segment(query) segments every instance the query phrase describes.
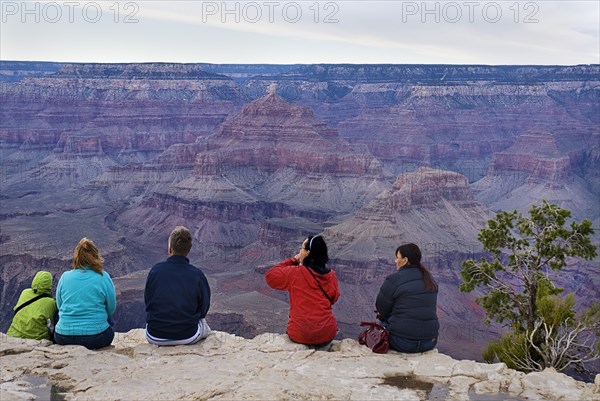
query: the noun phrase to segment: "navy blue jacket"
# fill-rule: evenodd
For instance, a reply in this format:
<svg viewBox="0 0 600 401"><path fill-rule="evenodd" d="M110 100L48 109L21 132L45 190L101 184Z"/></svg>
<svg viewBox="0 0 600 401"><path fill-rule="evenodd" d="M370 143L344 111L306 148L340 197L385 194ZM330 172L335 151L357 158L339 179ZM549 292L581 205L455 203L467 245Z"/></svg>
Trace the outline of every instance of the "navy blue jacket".
<svg viewBox="0 0 600 401"><path fill-rule="evenodd" d="M159 263L152 267L147 278L144 295L146 308L147 331L153 336L164 339L178 340L192 337L196 333L200 319L204 318L209 310L211 293L209 285L205 276L201 270L190 264L188 257L173 255L164 262Z"/></svg>
<svg viewBox="0 0 600 401"><path fill-rule="evenodd" d="M387 322L389 331L393 334L402 337L415 340L423 340L438 337L439 324L436 312L437 291L426 291L422 273L418 266L407 265L387 277L380 290L376 300L376 308L381 317L382 321Z"/></svg>

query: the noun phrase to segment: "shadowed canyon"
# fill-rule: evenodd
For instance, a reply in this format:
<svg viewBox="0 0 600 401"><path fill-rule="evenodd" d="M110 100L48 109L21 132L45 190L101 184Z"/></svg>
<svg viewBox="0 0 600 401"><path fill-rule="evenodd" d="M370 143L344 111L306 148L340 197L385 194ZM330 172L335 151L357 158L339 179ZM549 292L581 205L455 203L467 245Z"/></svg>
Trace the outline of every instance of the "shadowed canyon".
<svg viewBox="0 0 600 401"><path fill-rule="evenodd" d="M52 272L56 281L70 267L72 250L84 235L98 244L118 292L116 330L125 331L145 325L143 290L148 268L166 257L167 235L175 225L186 225L195 236L190 261L205 271L214 294L208 320L212 328L250 338L264 332L285 333L288 311L286 294L269 289L263 275L273 264L294 254L305 235L323 233L330 249L330 265L338 274L342 296L334 309L340 328L339 338L356 338L361 320L374 320L374 299L384 278L393 271L394 248L405 241L420 244L425 260L439 283L440 351L454 357L480 359L482 346L498 337L501 327L484 325L484 310L475 303L476 294L459 293L461 261L484 256L476 233L496 211L517 209L523 213L544 199L572 210L575 218L593 220L597 245L600 222L600 66L302 65L127 64L72 64L0 61L2 107L0 113L0 277L1 331L6 333L17 297L40 268ZM580 306L585 306L600 296L600 268L598 261L572 261L567 269L553 276L560 285L575 293Z"/></svg>

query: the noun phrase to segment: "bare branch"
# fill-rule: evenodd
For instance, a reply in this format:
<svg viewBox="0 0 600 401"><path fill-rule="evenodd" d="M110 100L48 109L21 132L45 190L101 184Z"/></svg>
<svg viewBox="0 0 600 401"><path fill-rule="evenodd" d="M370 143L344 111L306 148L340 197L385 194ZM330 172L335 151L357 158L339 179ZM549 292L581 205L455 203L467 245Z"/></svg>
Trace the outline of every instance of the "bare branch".
<svg viewBox="0 0 600 401"><path fill-rule="evenodd" d="M579 322L574 328L567 325L569 318L559 326L556 327L540 320L537 321L532 331L527 333L526 337L530 347L540 356L544 362L543 368L552 367L558 371L562 371L573 365L580 365L600 359L600 355L594 346L596 339L590 337L586 338L581 343L577 341L583 333L590 330L590 327ZM540 344L535 341L537 332L541 332L543 340Z"/></svg>

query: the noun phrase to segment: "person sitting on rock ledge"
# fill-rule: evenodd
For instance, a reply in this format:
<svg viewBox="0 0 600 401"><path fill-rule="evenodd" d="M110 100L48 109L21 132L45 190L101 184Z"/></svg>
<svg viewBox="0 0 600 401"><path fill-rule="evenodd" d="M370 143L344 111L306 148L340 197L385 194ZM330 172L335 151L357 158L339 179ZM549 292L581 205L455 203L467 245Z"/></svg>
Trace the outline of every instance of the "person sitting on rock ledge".
<svg viewBox="0 0 600 401"><path fill-rule="evenodd" d="M56 301L51 297L53 280L51 273L46 271L38 271L34 277L30 288L23 290L14 309L14 316L11 325L7 331L7 335L20 338L42 340L53 340L53 335L52 330L56 322L57 312Z"/></svg>
<svg viewBox="0 0 600 401"><path fill-rule="evenodd" d="M322 236L310 236L303 241L298 254L281 262L268 271L265 278L268 285L275 289L289 291L290 295L290 311L287 332L288 336L292 341L306 345L323 346L331 342L337 333L338 329L337 323L331 307L340 297L337 277L334 271L325 266L329 259L326 244Z"/></svg>
<svg viewBox="0 0 600 401"><path fill-rule="evenodd" d="M157 345L182 345L193 344L205 338L210 334L211 330L205 319L210 306L211 291L207 279L202 271L189 263L187 256L192 246L192 235L184 226L178 226L170 233L167 250L168 256L167 260L153 266L148 275L146 282L144 295L146 310L146 338L149 343Z"/></svg>
<svg viewBox="0 0 600 401"><path fill-rule="evenodd" d="M436 310L438 287L430 272L421 263L422 254L418 246L414 244L405 244L397 247L395 262L397 271L387 277L381 287L376 300L376 308L383 325L387 327L389 334L389 347L399 352L410 353L418 353L432 350L437 344L439 325Z"/></svg>
<svg viewBox="0 0 600 401"><path fill-rule="evenodd" d="M57 287L56 298L59 311L59 320L56 326L54 337L57 344L62 345L82 345L89 349L96 349L109 346L114 338L114 332L110 319L116 308L116 298L114 285L110 276L103 268L103 260L96 245L90 239L84 238L79 241L74 253L72 270L63 273Z"/></svg>

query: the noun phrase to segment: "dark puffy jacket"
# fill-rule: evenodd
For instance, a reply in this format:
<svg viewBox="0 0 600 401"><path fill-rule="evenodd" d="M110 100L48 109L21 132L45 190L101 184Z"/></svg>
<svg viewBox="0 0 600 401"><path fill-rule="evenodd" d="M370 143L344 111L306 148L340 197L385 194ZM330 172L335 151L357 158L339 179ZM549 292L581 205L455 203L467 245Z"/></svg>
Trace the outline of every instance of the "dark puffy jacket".
<svg viewBox="0 0 600 401"><path fill-rule="evenodd" d="M165 261L154 266L149 272L146 283L144 297L145 297L147 330L151 335L159 338L177 340L189 338L195 334L198 328L198 322L207 315L210 305L211 291L206 278L202 271L190 264L188 258L183 256L171 256Z"/></svg>
<svg viewBox="0 0 600 401"><path fill-rule="evenodd" d="M438 336L439 324L436 312L437 291L426 291L421 270L417 266L407 265L387 277L380 290L376 302L376 308L384 322L388 322L388 328L392 334L402 337L415 340L423 340Z"/></svg>

